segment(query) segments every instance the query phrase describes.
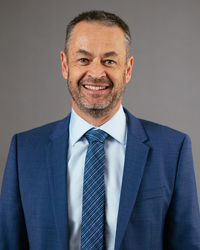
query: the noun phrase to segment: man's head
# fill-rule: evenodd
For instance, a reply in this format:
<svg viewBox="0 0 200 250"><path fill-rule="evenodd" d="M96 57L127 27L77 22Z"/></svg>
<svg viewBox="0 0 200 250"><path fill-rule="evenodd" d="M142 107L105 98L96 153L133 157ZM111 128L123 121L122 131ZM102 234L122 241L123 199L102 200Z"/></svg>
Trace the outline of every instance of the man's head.
<svg viewBox="0 0 200 250"><path fill-rule="evenodd" d="M122 19L115 15L115 14L103 11L88 11L80 14L71 21L68 25L66 30L65 45L64 52L67 54L71 36L73 32L75 26L79 23L83 21L88 22L96 22L100 23L104 26L112 27L113 26L117 26L123 30L124 34L124 39L126 50L126 57L129 58L131 54L131 34L128 26Z"/></svg>
<svg viewBox="0 0 200 250"><path fill-rule="evenodd" d="M101 19L99 19L101 15L113 17L119 20L125 27L129 27L120 19L112 14L100 11L91 11L80 15L69 24L68 28L65 51L61 52L62 73L64 78L68 80L68 86L72 99L72 106L76 113L83 118L94 125L98 126L102 124L112 117L119 109L126 83L131 79L131 71L133 63L133 56L127 56L128 47L127 46L124 29L119 25L114 25ZM81 16L92 17L88 20L81 18ZM70 24L74 28L69 28ZM98 20L94 19L97 15Z"/></svg>

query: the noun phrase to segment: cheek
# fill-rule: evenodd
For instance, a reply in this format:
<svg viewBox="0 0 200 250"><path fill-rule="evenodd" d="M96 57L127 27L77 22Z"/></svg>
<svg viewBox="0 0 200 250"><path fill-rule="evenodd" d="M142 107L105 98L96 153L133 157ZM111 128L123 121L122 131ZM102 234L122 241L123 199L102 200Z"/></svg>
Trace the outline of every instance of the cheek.
<svg viewBox="0 0 200 250"><path fill-rule="evenodd" d="M120 85L125 84L125 78L124 80L125 76L125 73L121 71L113 71L113 72L109 74L108 72L108 76L109 78L113 83L113 84L117 86Z"/></svg>
<svg viewBox="0 0 200 250"><path fill-rule="evenodd" d="M80 69L71 68L73 69L69 70L69 77L70 81L74 82L78 82L85 76L86 72Z"/></svg>

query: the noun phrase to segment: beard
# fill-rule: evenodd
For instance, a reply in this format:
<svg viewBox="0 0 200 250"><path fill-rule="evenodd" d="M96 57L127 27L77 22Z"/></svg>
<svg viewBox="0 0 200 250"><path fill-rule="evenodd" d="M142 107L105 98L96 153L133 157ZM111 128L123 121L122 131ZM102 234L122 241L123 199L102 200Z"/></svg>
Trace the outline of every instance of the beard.
<svg viewBox="0 0 200 250"><path fill-rule="evenodd" d="M78 84L71 81L70 79L70 75L68 72L68 88L72 98L76 104L79 109L84 113L94 118L100 118L104 117L110 113L117 105L121 99L123 95L125 88L125 71L123 77L122 81L116 89L115 90L113 82L110 79L106 78L97 79L90 77L86 78L82 78L78 83ZM83 82L84 84L91 83L97 83L106 84L106 86L109 86L110 90L108 94L104 96L104 99L100 101L99 102L98 98L103 95L99 94L94 94L91 96L93 100L92 101L88 100L87 96L80 90L83 88Z"/></svg>

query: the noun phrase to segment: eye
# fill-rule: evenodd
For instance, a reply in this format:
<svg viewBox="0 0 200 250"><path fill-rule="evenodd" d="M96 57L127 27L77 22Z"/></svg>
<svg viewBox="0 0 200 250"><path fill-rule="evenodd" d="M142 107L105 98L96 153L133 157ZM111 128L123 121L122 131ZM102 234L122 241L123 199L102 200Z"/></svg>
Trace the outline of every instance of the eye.
<svg viewBox="0 0 200 250"><path fill-rule="evenodd" d="M113 60L105 60L104 63L108 65L111 65L115 63Z"/></svg>
<svg viewBox="0 0 200 250"><path fill-rule="evenodd" d="M82 58L78 60L80 63L88 63L90 61L86 58Z"/></svg>

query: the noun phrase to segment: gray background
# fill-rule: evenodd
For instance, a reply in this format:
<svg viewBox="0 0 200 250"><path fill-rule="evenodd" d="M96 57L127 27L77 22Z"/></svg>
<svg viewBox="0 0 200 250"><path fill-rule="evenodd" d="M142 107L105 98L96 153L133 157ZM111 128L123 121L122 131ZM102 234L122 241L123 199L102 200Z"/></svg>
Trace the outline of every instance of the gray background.
<svg viewBox="0 0 200 250"><path fill-rule="evenodd" d="M190 135L192 142L196 176L199 198L200 200L200 155L199 151L200 145L200 117L199 113L200 101L199 95L200 91L200 0L133 0L127 1L123 0L107 0L95 1L91 0L71 1L36 0L32 1L22 0L1 0L0 5L0 140L0 185L2 179L11 137L16 133L65 117L71 111L71 104L66 82L62 77L61 73L59 53L64 47L65 28L69 21L76 15L84 10L99 9L114 12L129 24L133 39L132 50L135 60L131 82L127 85L122 104L131 111L135 116L167 125Z"/></svg>

